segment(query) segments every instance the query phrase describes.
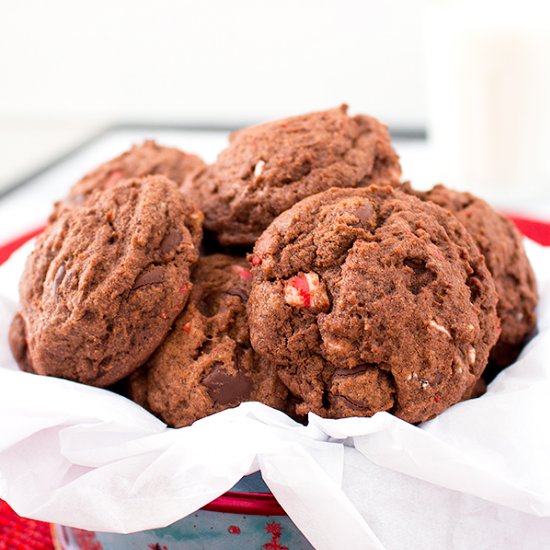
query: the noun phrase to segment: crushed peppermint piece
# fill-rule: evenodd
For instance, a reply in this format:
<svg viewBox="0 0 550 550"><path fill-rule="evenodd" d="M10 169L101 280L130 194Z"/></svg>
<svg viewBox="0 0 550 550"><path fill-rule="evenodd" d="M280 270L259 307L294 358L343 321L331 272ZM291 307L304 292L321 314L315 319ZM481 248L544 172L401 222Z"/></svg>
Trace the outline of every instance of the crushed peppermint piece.
<svg viewBox="0 0 550 550"><path fill-rule="evenodd" d="M160 315L162 319L166 320L167 318L166 312L164 310L160 313L162 314Z"/></svg>
<svg viewBox="0 0 550 550"><path fill-rule="evenodd" d="M441 332L450 338L451 338L451 335L445 327L439 324L434 320L431 320L429 324L435 329L440 332Z"/></svg>
<svg viewBox="0 0 550 550"><path fill-rule="evenodd" d="M230 268L231 272L234 274L239 276L241 280L245 281L251 279L252 275L249 269L245 268L242 266L238 264L233 264Z"/></svg>
<svg viewBox="0 0 550 550"><path fill-rule="evenodd" d="M124 177L124 172L121 170L114 170L109 174L108 179L106 183L107 187L109 187L117 182Z"/></svg>
<svg viewBox="0 0 550 550"><path fill-rule="evenodd" d="M242 268L239 273L240 278L243 280L249 280L251 277L252 276L250 270L249 270L246 268Z"/></svg>
<svg viewBox="0 0 550 550"><path fill-rule="evenodd" d="M317 274L313 273L300 274L289 279L285 285L284 294L286 303L294 307L298 307L320 309L325 309L330 305L328 296Z"/></svg>
<svg viewBox="0 0 550 550"><path fill-rule="evenodd" d="M470 347L468 353L468 358L470 365L473 365L475 363L476 359L476 351L474 347Z"/></svg>
<svg viewBox="0 0 550 550"><path fill-rule="evenodd" d="M251 262L252 266L256 267L260 265L262 263L262 259L258 256L254 256L256 255L252 256Z"/></svg>
<svg viewBox="0 0 550 550"><path fill-rule="evenodd" d="M286 303L292 306L309 308L310 306L311 298L308 286L304 276L299 276L291 279L289 281L285 288L284 294Z"/></svg>
<svg viewBox="0 0 550 550"><path fill-rule="evenodd" d="M182 326L182 330L185 332L189 333L190 331L190 323L188 322Z"/></svg>
<svg viewBox="0 0 550 550"><path fill-rule="evenodd" d="M185 285L183 285L179 288L179 292L183 294L185 294L188 290L188 286L184 284Z"/></svg>

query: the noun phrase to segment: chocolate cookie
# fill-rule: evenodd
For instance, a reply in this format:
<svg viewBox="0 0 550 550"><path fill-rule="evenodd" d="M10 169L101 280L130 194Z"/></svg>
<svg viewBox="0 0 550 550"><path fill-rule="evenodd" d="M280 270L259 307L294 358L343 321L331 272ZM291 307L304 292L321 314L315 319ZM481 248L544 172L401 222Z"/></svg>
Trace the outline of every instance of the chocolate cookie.
<svg viewBox="0 0 550 550"><path fill-rule="evenodd" d="M8 338L12 354L21 369L26 372L34 372L30 360L27 343L25 323L21 313L17 313L14 317L10 326Z"/></svg>
<svg viewBox="0 0 550 550"><path fill-rule="evenodd" d="M238 131L231 136L229 147L222 152L215 163L204 170L195 178L184 183L183 190L193 197L205 213L205 228L215 233L222 245L252 245L276 216L304 198L332 187L364 187L374 183L398 183L401 173L398 157L392 147L386 127L373 118L361 115L349 117L345 105L339 108L290 118Z"/></svg>
<svg viewBox="0 0 550 550"><path fill-rule="evenodd" d="M253 284L248 307L252 346L261 356L278 363L278 375L294 396L301 400L296 407L297 415L311 411L326 417L368 416L380 411L388 411L407 421L415 423L431 418L459 400L480 376L499 333L494 282L477 247L465 229L450 212L389 187L372 186L365 189L333 189L305 199L277 218L257 241L252 258Z"/></svg>
<svg viewBox="0 0 550 550"><path fill-rule="evenodd" d="M20 286L22 312L21 319L16 318L12 332L12 348L23 370L29 368L39 374L56 376L98 386L107 386L129 374L145 361L165 337L173 321L187 301L191 267L197 262L200 243L202 215L179 191L176 184L162 176L151 176L122 182L95 194L85 204L61 211L59 217L39 236L34 250L27 262Z"/></svg>
<svg viewBox="0 0 550 550"><path fill-rule="evenodd" d="M404 184L403 189L424 201L429 200L453 212L466 228L478 246L494 279L498 297L497 312L501 322L501 336L491 352L490 359L501 367L509 365L516 359L523 344L534 328L536 323L535 309L538 301L535 277L524 249L521 235L512 222L497 212L483 200L469 193L454 191L439 184L426 193L413 190L409 184Z"/></svg>
<svg viewBox="0 0 550 550"><path fill-rule="evenodd" d="M115 158L101 165L85 176L73 186L65 203L83 203L92 192L110 187L122 179L135 178L150 175L162 175L182 186L186 180L195 176L199 171L205 167L204 163L198 156L186 153L176 148L165 147L157 144L153 140L149 140L140 145L133 146L130 150Z"/></svg>
<svg viewBox="0 0 550 550"><path fill-rule="evenodd" d="M129 378L130 396L172 426L177 427L188 425L200 418L237 405L244 401L260 401L277 408L284 408L287 390L277 378L275 369L268 361L260 359L250 347L246 310L251 276L245 260L223 255L214 255L201 258L193 275L193 286L187 306L175 322L173 329L145 366Z"/></svg>

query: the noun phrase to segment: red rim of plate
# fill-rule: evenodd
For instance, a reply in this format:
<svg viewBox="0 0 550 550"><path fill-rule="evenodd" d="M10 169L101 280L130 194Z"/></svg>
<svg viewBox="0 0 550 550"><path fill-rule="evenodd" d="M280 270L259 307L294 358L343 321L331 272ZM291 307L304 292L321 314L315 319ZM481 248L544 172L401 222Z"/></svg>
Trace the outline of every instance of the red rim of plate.
<svg viewBox="0 0 550 550"><path fill-rule="evenodd" d="M286 516L286 513L271 493L249 493L228 491L203 507L202 510L226 513L252 515L277 516ZM510 216L522 233L528 237L544 245L550 245L550 223L514 216ZM40 227L0 247L0 266L19 248L42 231L44 227Z"/></svg>

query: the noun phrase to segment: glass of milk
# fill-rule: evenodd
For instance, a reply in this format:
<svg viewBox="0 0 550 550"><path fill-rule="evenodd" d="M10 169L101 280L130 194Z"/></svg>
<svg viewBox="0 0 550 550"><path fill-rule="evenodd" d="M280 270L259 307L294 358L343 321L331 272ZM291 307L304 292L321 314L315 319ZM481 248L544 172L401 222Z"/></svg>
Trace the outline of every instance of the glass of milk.
<svg viewBox="0 0 550 550"><path fill-rule="evenodd" d="M426 20L426 32L428 112L428 132L438 176L450 186L478 191L481 195L533 197L550 194L550 16L540 9L546 2L531 4L527 1L510 3L486 1L472 3L467 0L454 3L441 4L430 12Z"/></svg>

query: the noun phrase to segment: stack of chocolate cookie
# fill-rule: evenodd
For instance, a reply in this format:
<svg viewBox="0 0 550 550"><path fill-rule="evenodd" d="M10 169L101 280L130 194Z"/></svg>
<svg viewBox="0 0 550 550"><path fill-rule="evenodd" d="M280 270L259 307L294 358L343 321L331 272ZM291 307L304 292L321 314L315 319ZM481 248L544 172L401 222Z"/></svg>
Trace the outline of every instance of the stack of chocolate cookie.
<svg viewBox="0 0 550 550"><path fill-rule="evenodd" d="M9 335L13 354L23 370L104 387L122 381L127 395L176 428L245 401L260 401L300 419L310 411L326 417L369 416L385 410L411 423L426 421L461 400L478 395L488 363L501 368L512 362L535 326L536 284L517 229L478 197L437 186L425 193L401 183L401 169L386 128L370 116L350 117L345 107L291 118L235 132L215 163L207 167L197 156L147 142L102 165L77 183L67 198L57 204L27 263L21 283L21 310L14 319Z"/></svg>

